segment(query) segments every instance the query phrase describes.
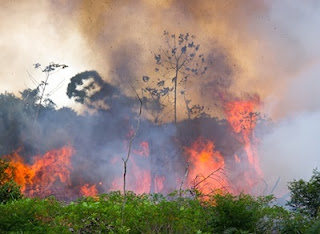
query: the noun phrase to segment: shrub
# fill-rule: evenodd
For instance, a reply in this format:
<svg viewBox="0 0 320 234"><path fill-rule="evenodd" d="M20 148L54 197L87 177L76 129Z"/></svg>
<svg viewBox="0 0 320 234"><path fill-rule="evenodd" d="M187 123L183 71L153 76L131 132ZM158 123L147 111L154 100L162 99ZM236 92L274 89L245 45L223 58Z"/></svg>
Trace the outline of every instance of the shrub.
<svg viewBox="0 0 320 234"><path fill-rule="evenodd" d="M35 198L26 198L10 202L9 203L0 205L0 230L4 232L25 232L42 233L50 231L52 232L57 231L65 233L67 232L67 228L56 224L55 219L63 210L61 204L54 199L56 198L50 197L42 200Z"/></svg>
<svg viewBox="0 0 320 234"><path fill-rule="evenodd" d="M117 192L102 195L98 198L84 198L70 204L64 208L64 213L56 220L63 226L70 227L73 231L81 233L95 233L104 232L127 233L195 233L202 229L206 229L206 223L204 217L204 210L199 201L187 198L182 199L170 198L170 200L165 196L158 194L146 195L148 194L138 195L131 192L127 193L125 207L123 210L123 202L124 196Z"/></svg>
<svg viewBox="0 0 320 234"><path fill-rule="evenodd" d="M221 233L228 230L232 233L236 232L248 232L253 233L265 232L267 228L272 228L272 224L269 224L270 220L267 215L271 214L269 207L269 203L273 200L273 196L262 197L256 198L252 196L243 194L236 196L229 194L224 195L216 195L211 198L208 202L212 204L209 208L211 215L209 225L213 228L214 232Z"/></svg>
<svg viewBox="0 0 320 234"><path fill-rule="evenodd" d="M13 179L14 177L14 168L6 161L2 159L0 159L0 204L2 203L6 203L10 201L16 200L22 198L22 194L20 190L20 186L19 186L15 183Z"/></svg>
<svg viewBox="0 0 320 234"><path fill-rule="evenodd" d="M320 205L320 171L314 170L311 178L309 181L299 180L294 180L293 182L289 182L289 187L291 198L288 204L293 210L302 213L306 214L315 219L317 216Z"/></svg>

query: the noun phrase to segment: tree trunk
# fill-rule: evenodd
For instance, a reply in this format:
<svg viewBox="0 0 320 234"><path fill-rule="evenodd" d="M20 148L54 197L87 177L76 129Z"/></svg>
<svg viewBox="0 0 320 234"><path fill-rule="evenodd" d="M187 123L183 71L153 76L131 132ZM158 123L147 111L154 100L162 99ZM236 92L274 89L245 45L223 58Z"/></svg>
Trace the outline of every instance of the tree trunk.
<svg viewBox="0 0 320 234"><path fill-rule="evenodd" d="M177 103L177 89L178 73L178 65L177 63L175 78L174 93L174 121L176 125L177 121L177 111L176 113L177 107L176 109Z"/></svg>
<svg viewBox="0 0 320 234"><path fill-rule="evenodd" d="M39 103L36 113L34 121L34 125L37 120L39 115L39 114L43 99L46 87L48 83L49 75L50 75L48 71L45 82L44 81L44 85L41 96L40 97Z"/></svg>

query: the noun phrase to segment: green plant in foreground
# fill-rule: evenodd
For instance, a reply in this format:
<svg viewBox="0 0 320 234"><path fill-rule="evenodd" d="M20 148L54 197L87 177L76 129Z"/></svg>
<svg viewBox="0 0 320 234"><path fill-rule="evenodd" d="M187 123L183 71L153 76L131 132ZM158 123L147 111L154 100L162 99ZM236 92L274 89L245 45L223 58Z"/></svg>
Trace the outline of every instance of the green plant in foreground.
<svg viewBox="0 0 320 234"><path fill-rule="evenodd" d="M67 233L67 228L59 225L55 222L55 218L62 212L63 212L63 208L60 202L56 201L56 199L52 197L44 199L30 198L26 198L10 202L0 205L0 230L7 232L31 232L35 233L52 232L57 231Z"/></svg>
<svg viewBox="0 0 320 234"><path fill-rule="evenodd" d="M301 179L299 180L294 180L293 182L289 182L289 188L291 196L291 200L288 203L289 207L290 205L294 211L300 212L308 215L313 218L317 217L318 212L320 207L320 172L316 170L313 170L313 175L309 181L305 181Z"/></svg>
<svg viewBox="0 0 320 234"><path fill-rule="evenodd" d="M243 194L235 196L230 194L215 195L206 200L196 197L180 197L178 192L167 196L159 194L147 194L137 195L129 191L126 196L126 205L124 211L122 206L124 197L120 192L112 192L94 198L88 196L67 204L59 202L53 197L43 199L33 198L24 198L0 204L0 232L27 233L316 233L319 229L319 220L312 220L305 215L272 205L273 196L259 197Z"/></svg>
<svg viewBox="0 0 320 234"><path fill-rule="evenodd" d="M22 194L20 190L20 186L17 185L14 181L14 168L6 161L2 159L0 159L0 204L15 200L20 199L22 198Z"/></svg>
<svg viewBox="0 0 320 234"><path fill-rule="evenodd" d="M13 181L9 181L4 183L0 186L0 203L8 203L6 202L17 200L22 198L22 194L20 190L20 186L19 186Z"/></svg>

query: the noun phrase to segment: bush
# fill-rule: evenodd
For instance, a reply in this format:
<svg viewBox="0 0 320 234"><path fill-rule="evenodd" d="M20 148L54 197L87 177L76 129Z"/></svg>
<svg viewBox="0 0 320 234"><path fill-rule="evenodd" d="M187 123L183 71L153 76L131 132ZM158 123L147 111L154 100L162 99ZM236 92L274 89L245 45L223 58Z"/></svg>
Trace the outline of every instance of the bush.
<svg viewBox="0 0 320 234"><path fill-rule="evenodd" d="M291 196L291 200L287 203L293 210L308 215L312 218L316 218L319 210L320 204L320 171L314 170L311 178L309 181L299 180L295 180L289 183L289 188Z"/></svg>
<svg viewBox="0 0 320 234"><path fill-rule="evenodd" d="M58 218L58 222L63 226L67 226L76 232L83 233L113 232L118 233L195 233L202 229L206 229L205 215L204 210L199 201L190 199L179 199L169 200L162 195L158 194L149 195L145 194L141 195L137 195L129 192L126 198L126 204L123 211L123 202L124 196L117 192L111 192L113 193L101 195L99 198L84 198L72 203L65 207L64 214Z"/></svg>
<svg viewBox="0 0 320 234"><path fill-rule="evenodd" d="M261 197L255 197L243 194L236 196L229 194L212 196L207 200L191 197L181 197L174 193L168 196L157 194L149 194L137 195L131 192L127 192L125 208L123 205L124 197L120 192L112 192L95 198L89 197L82 198L68 204L61 203L52 197L43 199L33 198L24 198L5 203L0 205L0 232L55 233L145 233L317 233L320 226L319 220L314 220L303 214L269 204L273 201L273 196Z"/></svg>
<svg viewBox="0 0 320 234"><path fill-rule="evenodd" d="M20 186L17 185L14 181L14 170L9 163L2 159L0 159L0 204L2 203L6 203L10 201L16 200L22 198L22 194L20 190Z"/></svg>
<svg viewBox="0 0 320 234"><path fill-rule="evenodd" d="M262 197L256 198L249 195L241 194L238 196L234 196L230 194L224 195L216 195L211 198L208 202L212 204L209 208L211 215L209 224L213 231L219 233L227 231L231 233L239 232L260 233L264 233L276 227L271 221L273 220L270 217L276 213L278 213L278 207L271 208L269 205L273 198L272 196Z"/></svg>
<svg viewBox="0 0 320 234"><path fill-rule="evenodd" d="M66 233L68 229L56 224L55 219L63 210L61 204L55 200L55 198L51 197L42 200L34 198L32 199L26 198L0 205L0 230L4 232L21 232L44 233L50 231L51 233L58 231L64 233Z"/></svg>
<svg viewBox="0 0 320 234"><path fill-rule="evenodd" d="M20 186L19 186L13 181L9 181L4 183L0 186L0 203L2 203L4 204L10 201L17 200L22 198L22 195L20 190Z"/></svg>

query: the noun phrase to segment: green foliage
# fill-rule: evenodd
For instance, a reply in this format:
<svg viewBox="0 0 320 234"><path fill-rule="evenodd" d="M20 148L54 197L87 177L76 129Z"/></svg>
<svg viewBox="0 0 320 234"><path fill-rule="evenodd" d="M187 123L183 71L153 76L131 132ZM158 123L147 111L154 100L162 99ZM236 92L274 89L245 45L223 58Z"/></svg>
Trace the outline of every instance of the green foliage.
<svg viewBox="0 0 320 234"><path fill-rule="evenodd" d="M213 196L206 201L193 197L180 197L178 192L167 196L159 194L149 194L137 195L129 191L126 197L126 206L123 210L124 196L119 192L113 192L94 198L88 197L66 204L60 203L52 197L44 199L30 198L25 198L0 205L0 232L55 233L134 233L318 233L320 225L319 220L312 220L303 214L291 211L271 204L273 196L261 197L255 197L243 194L236 196L229 194Z"/></svg>
<svg viewBox="0 0 320 234"><path fill-rule="evenodd" d="M299 180L295 180L289 183L289 188L291 195L291 200L287 204L292 207L294 211L300 212L308 215L314 219L317 215L319 210L320 204L320 171L314 170L311 178L309 181Z"/></svg>
<svg viewBox="0 0 320 234"><path fill-rule="evenodd" d="M20 186L19 186L13 181L8 181L6 182L0 186L0 203L6 203L10 201L17 200L22 198L22 195L20 190Z"/></svg>
<svg viewBox="0 0 320 234"><path fill-rule="evenodd" d="M2 203L6 203L10 201L16 200L22 198L22 193L21 195L20 187L15 183L13 179L14 177L14 168L11 167L9 163L2 159L0 159L0 204Z"/></svg>
<svg viewBox="0 0 320 234"><path fill-rule="evenodd" d="M284 216L279 229L280 229L282 233L293 233L298 234L303 233L307 233L307 232L313 224L313 221L306 217L306 216L299 213L289 212L291 211L285 211L286 213ZM317 232L310 232L313 233L319 233Z"/></svg>
<svg viewBox="0 0 320 234"><path fill-rule="evenodd" d="M228 230L232 230L252 232L258 232L259 226L266 226L261 224L268 213L267 210L268 204L272 201L273 197L263 197L255 198L249 195L241 194L238 196L234 196L230 194L226 195L217 195L213 197L209 202L215 204L209 208L212 214L209 224L213 229L214 231L219 233ZM264 221L267 222L267 219Z"/></svg>
<svg viewBox="0 0 320 234"><path fill-rule="evenodd" d="M57 231L66 233L68 228L60 226L55 223L55 218L59 213L63 211L61 204L51 197L43 200L37 199L33 199L27 198L15 201L0 205L0 231L7 232L23 232L42 233L46 232L53 233Z"/></svg>
<svg viewBox="0 0 320 234"><path fill-rule="evenodd" d="M0 231L7 232L39 232L54 233L58 232L65 233L73 232L80 233L206 233L318 233L320 229L320 220L315 218L319 206L317 198L320 173L315 171L310 181L306 182L302 180L291 182L289 187L293 196L288 203L295 209L292 211L273 205L274 196L259 197L243 194L237 196L229 194L215 195L204 200L199 192L195 191L195 196L188 197L188 191L182 191L182 197L178 191L166 196L159 194L149 194L137 195L129 191L126 196L126 204L123 208L124 197L119 191L101 195L97 198L88 197L82 198L67 205L60 203L52 197L40 200L36 198L23 198L18 185L13 181L14 175L14 170L7 161L0 158Z"/></svg>
<svg viewBox="0 0 320 234"><path fill-rule="evenodd" d="M308 234L320 233L320 219L316 219L318 220L315 220L311 226L306 232Z"/></svg>
<svg viewBox="0 0 320 234"><path fill-rule="evenodd" d="M126 199L126 207L122 215L123 197L119 192L111 192L113 193L101 195L98 199L90 198L84 198L65 207L64 215L59 217L59 221L61 225L71 227L75 232L86 233L110 232L119 233L196 233L197 231L206 227L205 220L201 219L204 217L204 210L199 201L190 199L174 200L170 201L163 196L158 194L148 195L138 195L128 192Z"/></svg>
<svg viewBox="0 0 320 234"><path fill-rule="evenodd" d="M64 211L62 215L57 218L57 220L62 226L66 226L77 233L87 233L108 232L115 231L114 226L118 227L122 230L120 219L121 215L121 209L118 203L116 198L110 195L111 200L102 198L98 199L89 198L84 198L75 202L70 203L68 206L64 207ZM113 201L115 203L112 205Z"/></svg>
<svg viewBox="0 0 320 234"><path fill-rule="evenodd" d="M6 182L13 180L14 176L13 175L13 169L10 165L6 160L0 158L0 186L1 186Z"/></svg>

